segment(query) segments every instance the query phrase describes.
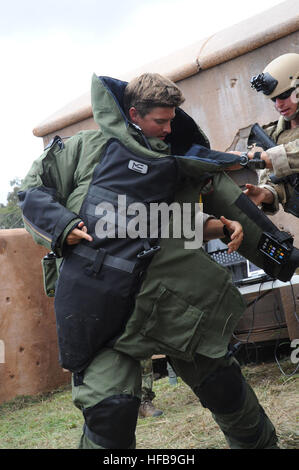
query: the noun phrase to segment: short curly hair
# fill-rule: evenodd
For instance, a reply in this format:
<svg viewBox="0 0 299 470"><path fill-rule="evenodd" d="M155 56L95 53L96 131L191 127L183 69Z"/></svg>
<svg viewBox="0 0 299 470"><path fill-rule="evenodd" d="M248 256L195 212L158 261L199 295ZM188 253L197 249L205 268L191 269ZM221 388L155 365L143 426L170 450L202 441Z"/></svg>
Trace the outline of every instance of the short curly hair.
<svg viewBox="0 0 299 470"><path fill-rule="evenodd" d="M155 107L179 107L185 100L185 99L181 91L174 82L163 76L157 73L145 73L131 80L126 87L124 95L124 102L125 112L128 114L129 109L134 106L142 117L143 117Z"/></svg>

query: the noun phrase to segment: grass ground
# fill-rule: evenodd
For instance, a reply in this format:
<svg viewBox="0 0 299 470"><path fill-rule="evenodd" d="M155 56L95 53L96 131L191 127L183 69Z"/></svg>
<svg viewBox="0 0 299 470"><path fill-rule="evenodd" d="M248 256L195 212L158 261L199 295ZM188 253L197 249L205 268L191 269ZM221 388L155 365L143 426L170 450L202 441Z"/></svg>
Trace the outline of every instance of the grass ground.
<svg viewBox="0 0 299 470"><path fill-rule="evenodd" d="M10 402L0 405L0 449L73 449L77 447L83 423L81 414L72 404L70 387L66 387L53 392L33 397L20 397ZM156 395L154 402L156 407L163 410L164 414L157 418L139 419L136 432L137 448L142 449L220 449L227 448L226 442L221 432L213 420L208 410L203 408L191 391L179 378L177 386L170 385L167 377L155 381L154 388ZM282 374L275 363L257 365L247 365L242 367L243 373L254 389L262 405L275 425L279 439L279 446L284 449L299 449L298 414L298 374L288 378ZM284 368L286 373L290 374L295 367L289 361L285 361Z"/></svg>

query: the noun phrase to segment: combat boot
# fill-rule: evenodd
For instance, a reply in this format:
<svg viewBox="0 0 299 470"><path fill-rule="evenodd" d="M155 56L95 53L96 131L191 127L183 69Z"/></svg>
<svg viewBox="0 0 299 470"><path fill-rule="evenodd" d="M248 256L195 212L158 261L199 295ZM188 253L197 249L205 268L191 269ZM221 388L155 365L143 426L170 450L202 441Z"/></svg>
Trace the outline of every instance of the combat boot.
<svg viewBox="0 0 299 470"><path fill-rule="evenodd" d="M148 417L157 417L163 414L163 411L155 408L155 407L151 401L150 400L146 400L141 402L139 410L139 417L145 418Z"/></svg>

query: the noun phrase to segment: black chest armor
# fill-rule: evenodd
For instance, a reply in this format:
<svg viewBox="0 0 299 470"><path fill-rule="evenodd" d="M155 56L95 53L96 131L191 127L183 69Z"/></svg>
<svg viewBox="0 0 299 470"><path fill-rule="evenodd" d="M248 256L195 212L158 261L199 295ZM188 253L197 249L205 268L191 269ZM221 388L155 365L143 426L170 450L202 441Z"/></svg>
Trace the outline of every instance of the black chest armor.
<svg viewBox="0 0 299 470"><path fill-rule="evenodd" d="M117 140L113 139L108 142L100 163L95 168L90 186L81 208L80 215L93 239L92 243L84 240L69 249L63 262L57 286L55 300L55 308L61 365L73 372L78 372L86 367L95 354L105 345L112 346L118 336L122 333L129 318L134 309L135 297L139 290L146 270L153 256L159 249L159 232L154 240L149 237L130 238L122 235L135 214L126 214L129 205L141 203L145 208L149 208L150 203L172 202L178 180L176 159L172 157L147 158L136 155ZM102 229L110 223L111 229L110 235L99 239L99 212L104 214L105 223L101 225ZM119 208L119 196L125 197L126 205ZM150 222L148 210L145 225L149 226Z"/></svg>

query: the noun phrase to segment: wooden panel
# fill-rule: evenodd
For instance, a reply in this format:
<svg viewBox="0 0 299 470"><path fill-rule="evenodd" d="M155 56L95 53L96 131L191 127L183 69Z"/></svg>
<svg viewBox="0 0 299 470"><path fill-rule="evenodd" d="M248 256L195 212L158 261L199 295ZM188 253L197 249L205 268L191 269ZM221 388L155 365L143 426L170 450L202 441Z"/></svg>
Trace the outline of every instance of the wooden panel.
<svg viewBox="0 0 299 470"><path fill-rule="evenodd" d="M253 329L252 332L248 332L240 334L235 333L235 337L234 337L232 342L235 343L240 340L245 342L252 343L252 342L261 343L269 341L284 339L288 338L288 329L285 327L275 329L263 330Z"/></svg>
<svg viewBox="0 0 299 470"><path fill-rule="evenodd" d="M265 291L260 294L256 293L245 294L244 296L248 306L243 316L237 326L234 333L237 338L250 341L266 341L281 338L288 338L288 332L285 315L280 293L280 289L274 289L272 290Z"/></svg>
<svg viewBox="0 0 299 470"><path fill-rule="evenodd" d="M288 331L290 339L299 339L299 324L298 320L299 314L299 307L298 309L299 301L299 284L291 286L287 286L280 289L281 299L282 304L284 311L285 316L287 323Z"/></svg>

